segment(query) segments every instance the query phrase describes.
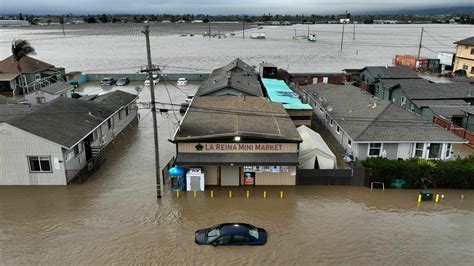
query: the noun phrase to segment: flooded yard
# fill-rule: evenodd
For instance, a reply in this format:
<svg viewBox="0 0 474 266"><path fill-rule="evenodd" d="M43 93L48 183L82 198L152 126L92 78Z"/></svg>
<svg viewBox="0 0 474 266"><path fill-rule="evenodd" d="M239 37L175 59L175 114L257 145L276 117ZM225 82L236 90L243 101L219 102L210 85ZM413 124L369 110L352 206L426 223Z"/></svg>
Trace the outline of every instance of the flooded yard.
<svg viewBox="0 0 474 266"><path fill-rule="evenodd" d="M162 200L156 199L153 152L153 132L148 108L140 108L140 121L117 137L107 151L106 162L85 184L62 187L0 187L0 265L34 264L60 265L77 264L82 265L123 264L150 264L173 265L177 264L298 265L331 264L380 264L471 265L474 260L474 191L450 190L432 190L436 194L442 194L446 197L438 203L430 202L417 203L418 190L372 190L364 187L324 186L288 187L251 187L250 198L245 198L246 188L232 188L233 198L228 198L229 188L211 187L193 197L193 193L184 193L179 198L166 187ZM269 235L267 244L260 247L225 247L199 246L194 243L194 231L223 222L247 222L266 229ZM162 166L174 155L175 147L168 140L172 135L180 115L169 113L158 116ZM158 102L181 103L187 94L195 91L199 83L191 83L181 90L161 82L156 93ZM95 82L81 88L86 93L104 93ZM139 102L149 102L149 90L145 88L140 94ZM119 89L134 93L138 82ZM215 198L210 198L209 191L214 190ZM267 191L269 198L263 199L263 191ZM285 197L279 198L280 191L284 191ZM108 91L120 88L112 86Z"/></svg>

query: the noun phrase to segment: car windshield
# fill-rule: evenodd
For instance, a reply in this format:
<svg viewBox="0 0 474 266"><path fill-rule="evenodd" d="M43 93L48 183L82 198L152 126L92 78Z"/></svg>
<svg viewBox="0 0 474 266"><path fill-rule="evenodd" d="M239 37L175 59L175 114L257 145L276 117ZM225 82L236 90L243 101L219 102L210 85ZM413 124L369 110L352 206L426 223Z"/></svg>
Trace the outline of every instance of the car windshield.
<svg viewBox="0 0 474 266"><path fill-rule="evenodd" d="M126 81L126 78L121 78L117 81L124 82Z"/></svg>
<svg viewBox="0 0 474 266"><path fill-rule="evenodd" d="M214 228L209 229L207 233L207 237L208 243L210 243L212 242L220 236L220 231L218 227L214 227Z"/></svg>
<svg viewBox="0 0 474 266"><path fill-rule="evenodd" d="M259 233L257 228L253 227L249 227L249 235L255 238L255 239L259 239Z"/></svg>

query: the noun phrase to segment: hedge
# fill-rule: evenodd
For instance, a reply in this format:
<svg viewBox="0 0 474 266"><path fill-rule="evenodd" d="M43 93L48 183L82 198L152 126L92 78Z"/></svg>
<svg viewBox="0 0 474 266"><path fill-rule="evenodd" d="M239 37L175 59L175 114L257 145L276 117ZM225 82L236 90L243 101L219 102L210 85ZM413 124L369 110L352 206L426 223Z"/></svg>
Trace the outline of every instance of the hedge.
<svg viewBox="0 0 474 266"><path fill-rule="evenodd" d="M406 188L422 188L426 187L439 188L474 189L474 155L465 158L447 161L435 160L427 160L416 158L405 160L391 160L383 158L369 158L361 162L364 167L370 169L370 182L383 182L386 187L390 187L394 180L399 179L406 180Z"/></svg>

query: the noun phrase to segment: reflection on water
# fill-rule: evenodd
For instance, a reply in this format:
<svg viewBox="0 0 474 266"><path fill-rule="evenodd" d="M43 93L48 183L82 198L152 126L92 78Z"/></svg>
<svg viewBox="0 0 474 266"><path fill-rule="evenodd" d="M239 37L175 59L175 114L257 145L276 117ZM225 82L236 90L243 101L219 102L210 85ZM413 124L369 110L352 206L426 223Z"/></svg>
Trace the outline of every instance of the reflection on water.
<svg viewBox="0 0 474 266"><path fill-rule="evenodd" d="M191 192L178 198L167 190L161 200L156 199L155 188L151 120L147 109L140 110L142 119L120 135L108 149L106 162L85 184L62 187L0 187L0 264L127 264L131 263L180 264L291 264L307 265L318 263L343 264L471 264L474 259L474 192L457 190L433 190L434 193L444 194L445 198L439 203L427 202L417 205L417 190L375 190L359 187L325 186L232 188L234 197L228 198L228 188L212 187L216 196L210 199L209 190L194 197ZM228 247L196 246L193 239L195 230L219 223L232 221L247 222L264 228L270 233L267 245L260 247ZM175 128L166 116L159 116L162 165L174 154L174 146L167 140ZM183 102L186 93L170 88L172 102ZM157 86L158 101L169 101L163 87ZM139 101L149 101L148 91L144 89ZM121 89L132 92L135 88L133 84ZM193 92L198 84L192 84L185 90ZM95 91L98 87L86 86L85 91ZM280 189L285 191L285 198L279 199ZM247 199L244 194L248 188L252 196ZM263 190L268 191L268 199L263 199Z"/></svg>

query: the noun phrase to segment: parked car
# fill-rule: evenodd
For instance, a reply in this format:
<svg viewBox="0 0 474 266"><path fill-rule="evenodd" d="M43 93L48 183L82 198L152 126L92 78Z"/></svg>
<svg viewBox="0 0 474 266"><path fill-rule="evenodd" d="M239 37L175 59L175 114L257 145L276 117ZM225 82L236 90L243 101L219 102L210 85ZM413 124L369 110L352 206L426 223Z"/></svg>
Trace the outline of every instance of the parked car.
<svg viewBox="0 0 474 266"><path fill-rule="evenodd" d="M115 80L114 79L110 77L105 77L107 78L103 78L100 83L100 85L109 86L113 85L115 84Z"/></svg>
<svg viewBox="0 0 474 266"><path fill-rule="evenodd" d="M159 79L158 75L153 75L153 84L156 85L159 83ZM150 84L150 80L148 79L146 79L144 83L145 86L149 86Z"/></svg>
<svg viewBox="0 0 474 266"><path fill-rule="evenodd" d="M187 84L187 80L184 78L179 78L177 82L177 85L180 86L186 86Z"/></svg>
<svg viewBox="0 0 474 266"><path fill-rule="evenodd" d="M249 224L241 223L224 223L209 228L201 229L195 232L195 242L200 245L228 246L231 245L264 245L267 240L267 232L263 228L259 228Z"/></svg>
<svg viewBox="0 0 474 266"><path fill-rule="evenodd" d="M185 113L189 107L190 103L188 102L183 102L185 103L181 103L180 108L180 113Z"/></svg>
<svg viewBox="0 0 474 266"><path fill-rule="evenodd" d="M119 78L116 83L117 86L124 86L128 84L130 82L128 78L126 77L121 77L123 78Z"/></svg>
<svg viewBox="0 0 474 266"><path fill-rule="evenodd" d="M191 103L194 97L194 94L190 94L186 96L185 102L190 103Z"/></svg>

